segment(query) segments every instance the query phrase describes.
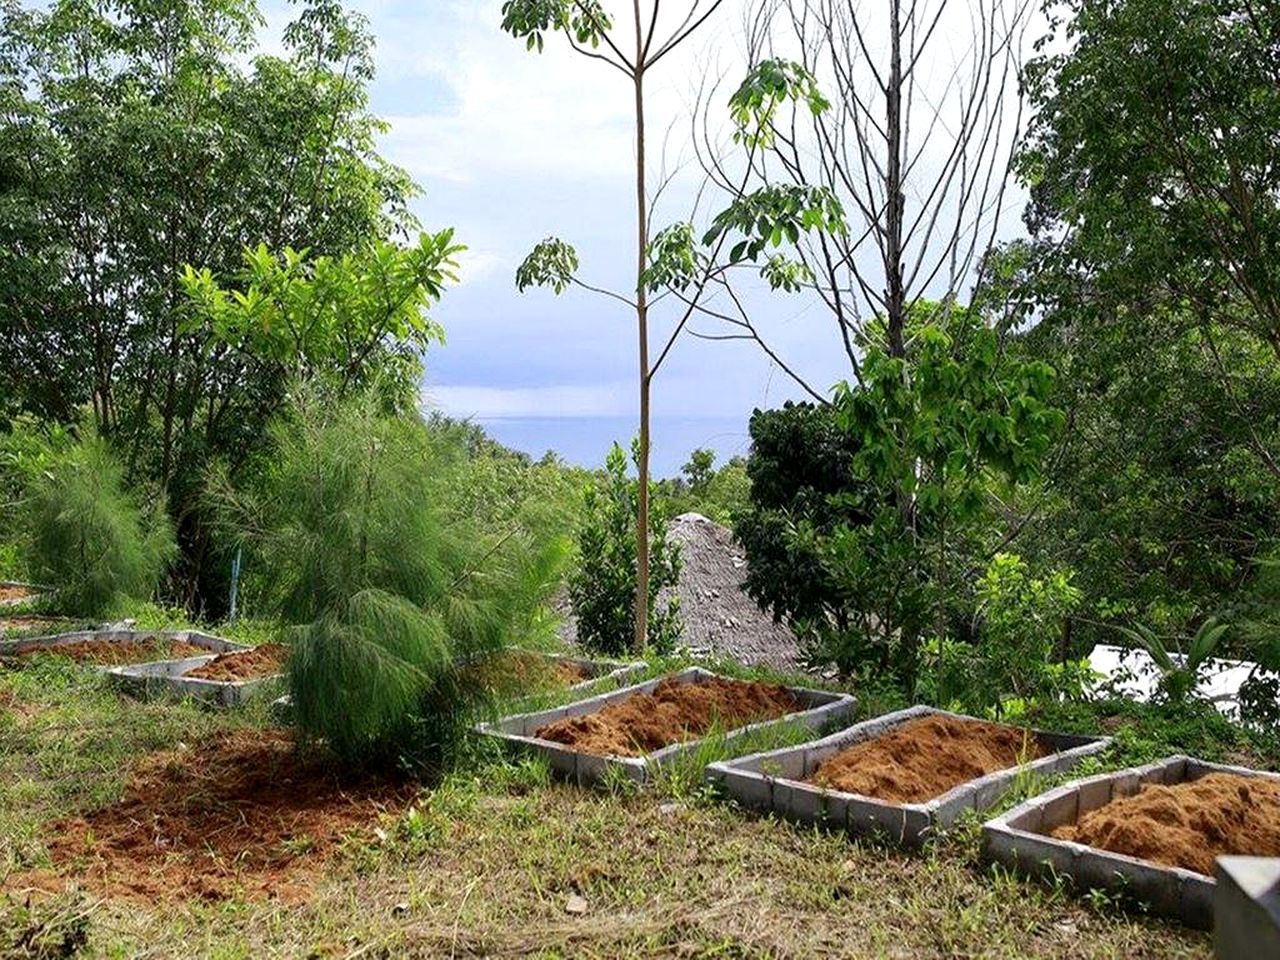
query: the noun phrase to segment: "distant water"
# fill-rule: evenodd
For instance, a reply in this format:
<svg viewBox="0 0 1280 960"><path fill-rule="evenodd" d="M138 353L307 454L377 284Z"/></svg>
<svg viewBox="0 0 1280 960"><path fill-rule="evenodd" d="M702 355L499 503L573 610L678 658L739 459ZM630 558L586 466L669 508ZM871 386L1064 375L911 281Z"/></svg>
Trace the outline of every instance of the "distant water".
<svg viewBox="0 0 1280 960"><path fill-rule="evenodd" d="M497 441L538 458L552 449L569 463L586 467L601 466L611 444L616 441L627 447L637 431L636 419L619 417L586 417L578 418L476 418ZM747 418L658 417L652 420L652 469L656 477L676 476L694 448L706 447L717 451L717 464L722 464L733 455L746 453L749 447Z"/></svg>

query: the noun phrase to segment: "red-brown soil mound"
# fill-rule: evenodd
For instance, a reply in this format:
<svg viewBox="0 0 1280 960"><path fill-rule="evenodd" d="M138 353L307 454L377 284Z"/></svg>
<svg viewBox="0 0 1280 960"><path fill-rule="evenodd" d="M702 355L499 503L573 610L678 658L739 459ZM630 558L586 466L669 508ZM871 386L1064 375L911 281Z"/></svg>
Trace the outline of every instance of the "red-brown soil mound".
<svg viewBox="0 0 1280 960"><path fill-rule="evenodd" d="M660 682L651 694L638 694L607 706L595 713L558 720L537 730L535 736L597 755L641 756L666 746L702 735L718 723L725 731L755 721L780 717L799 709L795 698L785 687L775 684L711 678L701 682L683 683L669 678Z"/></svg>
<svg viewBox="0 0 1280 960"><path fill-rule="evenodd" d="M55 823L50 830L49 851L60 875L70 875L100 895L140 900L278 896L293 900L302 895L321 862L348 834L372 835L380 813L398 811L414 798L416 787L373 780L342 781L322 759L300 753L288 733L277 730L243 730L221 734L199 747L152 754L137 764L120 802L84 817Z"/></svg>
<svg viewBox="0 0 1280 960"><path fill-rule="evenodd" d="M246 651L238 651L221 654L205 664L186 673L183 677L228 682L241 681L275 675L282 672L287 658L287 649L281 644L268 643Z"/></svg>
<svg viewBox="0 0 1280 960"><path fill-rule="evenodd" d="M18 656L29 657L40 655L65 657L80 663L88 663L100 665L114 665L133 664L166 659L181 659L209 654L209 650L184 642L158 638L148 641L88 641L31 649L23 652Z"/></svg>
<svg viewBox="0 0 1280 960"><path fill-rule="evenodd" d="M1193 781L1172 785L1148 785L1132 796L1119 799L1086 814L1077 824L1065 825L1052 831L1052 836L1170 866L1176 866L1213 876L1215 857L1226 855L1280 856L1280 781L1217 773Z"/></svg>
<svg viewBox="0 0 1280 960"><path fill-rule="evenodd" d="M919 803L928 801L968 781L1051 753L1029 731L1006 725L934 715L907 722L885 734L844 749L820 764L808 782L824 787L898 803Z"/></svg>

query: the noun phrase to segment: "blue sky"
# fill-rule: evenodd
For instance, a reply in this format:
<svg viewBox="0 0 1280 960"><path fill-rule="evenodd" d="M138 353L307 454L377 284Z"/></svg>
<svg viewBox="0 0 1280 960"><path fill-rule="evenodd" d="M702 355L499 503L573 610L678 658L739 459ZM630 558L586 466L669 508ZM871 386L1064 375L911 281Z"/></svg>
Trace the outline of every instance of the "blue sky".
<svg viewBox="0 0 1280 960"><path fill-rule="evenodd" d="M436 0L428 4L388 0L359 0L352 5L367 16L377 40L378 77L372 88L372 107L392 125L381 146L385 156L408 169L425 191L415 208L426 230L452 225L469 249L462 262L462 284L448 292L434 314L445 327L448 343L427 355L424 404L483 423L498 439L536 455L553 448L573 462L596 466L614 439L626 442L635 430L637 364L634 319L625 306L580 290L516 292L513 271L531 247L544 236L557 235L577 246L584 280L625 291L634 256L630 88L621 74L572 53L552 36L543 55L533 54L500 30L500 0ZM803 395L753 344L680 339L654 385L654 468L659 475L674 474L694 446L710 446L724 457L747 450L750 411ZM743 69L738 35L743 0L730 0L689 46L664 60L649 92L651 151L658 154L650 175L685 164L657 211L657 224L688 218L699 179L686 145L695 86L705 70L739 78ZM758 321L782 356L823 392L847 374L830 324L819 306L802 296L756 297L752 300ZM274 2L266 11L272 28L283 23L290 9ZM653 343L662 343L669 316L658 310Z"/></svg>

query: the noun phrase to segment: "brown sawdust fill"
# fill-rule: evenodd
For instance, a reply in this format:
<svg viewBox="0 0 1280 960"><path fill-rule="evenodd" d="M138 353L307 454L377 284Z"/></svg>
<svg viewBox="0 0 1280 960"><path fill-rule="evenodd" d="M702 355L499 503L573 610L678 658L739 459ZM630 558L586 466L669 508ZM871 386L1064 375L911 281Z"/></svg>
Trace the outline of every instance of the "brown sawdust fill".
<svg viewBox="0 0 1280 960"><path fill-rule="evenodd" d="M287 658L287 648L280 644L268 643L249 650L224 653L205 664L184 674L184 678L190 678L229 682L246 680L275 675L281 673Z"/></svg>
<svg viewBox="0 0 1280 960"><path fill-rule="evenodd" d="M796 711L799 707L794 697L785 687L775 684L712 678L699 682L682 683L672 677L662 680L650 694L637 694L590 714L564 718L535 730L535 737L567 745L582 752L600 755L641 756L669 745L702 735L716 724L726 731L754 721L777 718Z"/></svg>
<svg viewBox="0 0 1280 960"><path fill-rule="evenodd" d="M1168 786L1156 784L1144 786L1139 793L1113 801L1084 815L1078 823L1061 826L1052 831L1053 836L1168 866L1175 866L1212 876L1216 857L1226 855L1280 856L1280 781L1215 772L1193 781Z"/></svg>
<svg viewBox="0 0 1280 960"><path fill-rule="evenodd" d="M18 882L54 889L71 880L102 896L143 901L192 899L219 900L235 897L303 899L321 864L348 836L373 840L380 814L395 814L411 802L418 789L410 784L369 778L343 780L321 756L299 752L287 731L255 729L223 732L200 746L148 755L135 766L120 802L85 816L55 823L48 829L49 849L57 875L29 874Z"/></svg>
<svg viewBox="0 0 1280 960"><path fill-rule="evenodd" d="M21 586L0 586L0 603L15 603L19 601L31 598L36 595L34 591L27 587Z"/></svg>
<svg viewBox="0 0 1280 960"><path fill-rule="evenodd" d="M882 735L846 748L820 764L807 783L896 803L918 803L928 801L968 781L1051 753L1028 730L988 722L933 715L908 722Z"/></svg>
<svg viewBox="0 0 1280 960"><path fill-rule="evenodd" d="M86 641L26 650L17 655L23 657L46 656L65 657L79 663L89 663L101 665L118 665L133 664L166 659L180 659L210 654L208 650L185 642L157 639L153 641Z"/></svg>
<svg viewBox="0 0 1280 960"><path fill-rule="evenodd" d="M523 650L511 650L490 658L469 669L477 682L504 693L523 693L531 690L546 690L570 686L591 678L590 671L578 663L563 661L536 652Z"/></svg>

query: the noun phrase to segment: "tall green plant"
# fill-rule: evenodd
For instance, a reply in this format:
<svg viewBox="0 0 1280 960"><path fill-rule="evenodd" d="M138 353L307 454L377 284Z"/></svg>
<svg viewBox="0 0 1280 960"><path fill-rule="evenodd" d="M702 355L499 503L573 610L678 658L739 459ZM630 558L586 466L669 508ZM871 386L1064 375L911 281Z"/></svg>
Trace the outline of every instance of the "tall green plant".
<svg viewBox="0 0 1280 960"><path fill-rule="evenodd" d="M1172 651L1164 639L1144 625L1137 625L1133 628L1117 627L1120 632L1145 650L1150 656L1160 674L1159 688L1161 694L1171 702L1182 703L1194 693L1203 672L1230 626L1211 617L1200 626L1187 644L1185 653L1180 650L1182 644L1176 640Z"/></svg>
<svg viewBox="0 0 1280 960"><path fill-rule="evenodd" d="M589 485L585 493L584 520L578 534L579 561L569 580L569 594L577 622L579 639L589 648L610 655L620 655L631 649L633 614L638 586L636 543L632 535L638 510L640 480L628 477L625 452L615 443L607 457L603 478ZM650 646L660 652L670 652L682 631L678 596L672 595L663 609L657 604L660 589L677 585L680 568L679 547L667 540L668 519L665 502L655 498L648 519L649 578L643 584L647 591L647 635Z"/></svg>
<svg viewBox="0 0 1280 960"><path fill-rule="evenodd" d="M835 401L837 426L858 446L851 460L851 486L832 500L859 520L842 522L825 534L811 523L799 523L798 541L819 553L849 612L846 626L825 618L814 623L808 651L812 660L835 664L845 674L869 670L895 678L909 692L914 689L921 639L926 633L946 637L952 618L966 614L965 583L985 564L984 553L996 551L1002 527L996 505L1038 474L1042 456L1064 421L1063 413L1049 403L1054 371L1044 363L1026 363L1003 355L997 335L975 311L952 304L919 305L913 313L905 356L894 356L885 341L875 339L866 346L861 385L839 384Z"/></svg>
<svg viewBox="0 0 1280 960"><path fill-rule="evenodd" d="M156 493L144 502L127 492L123 469L104 439L90 433L68 448L51 452L31 481L24 499L25 528L32 576L55 587L58 602L67 612L88 616L107 614L123 598L146 599L152 595L165 569L176 553L173 528L166 512L163 495Z"/></svg>
<svg viewBox="0 0 1280 960"><path fill-rule="evenodd" d="M424 767L447 760L466 726L490 706L490 690L466 671L467 664L496 655L531 629L543 603L559 582L566 545L536 504L499 527L479 522L467 497L472 461L456 432L430 428L417 417L386 416L370 394L337 407L305 400L275 430L272 466L253 491L237 492L218 475L211 486L226 518L243 530L254 581L260 585L260 603L294 627L289 676L298 727L352 763Z"/></svg>

